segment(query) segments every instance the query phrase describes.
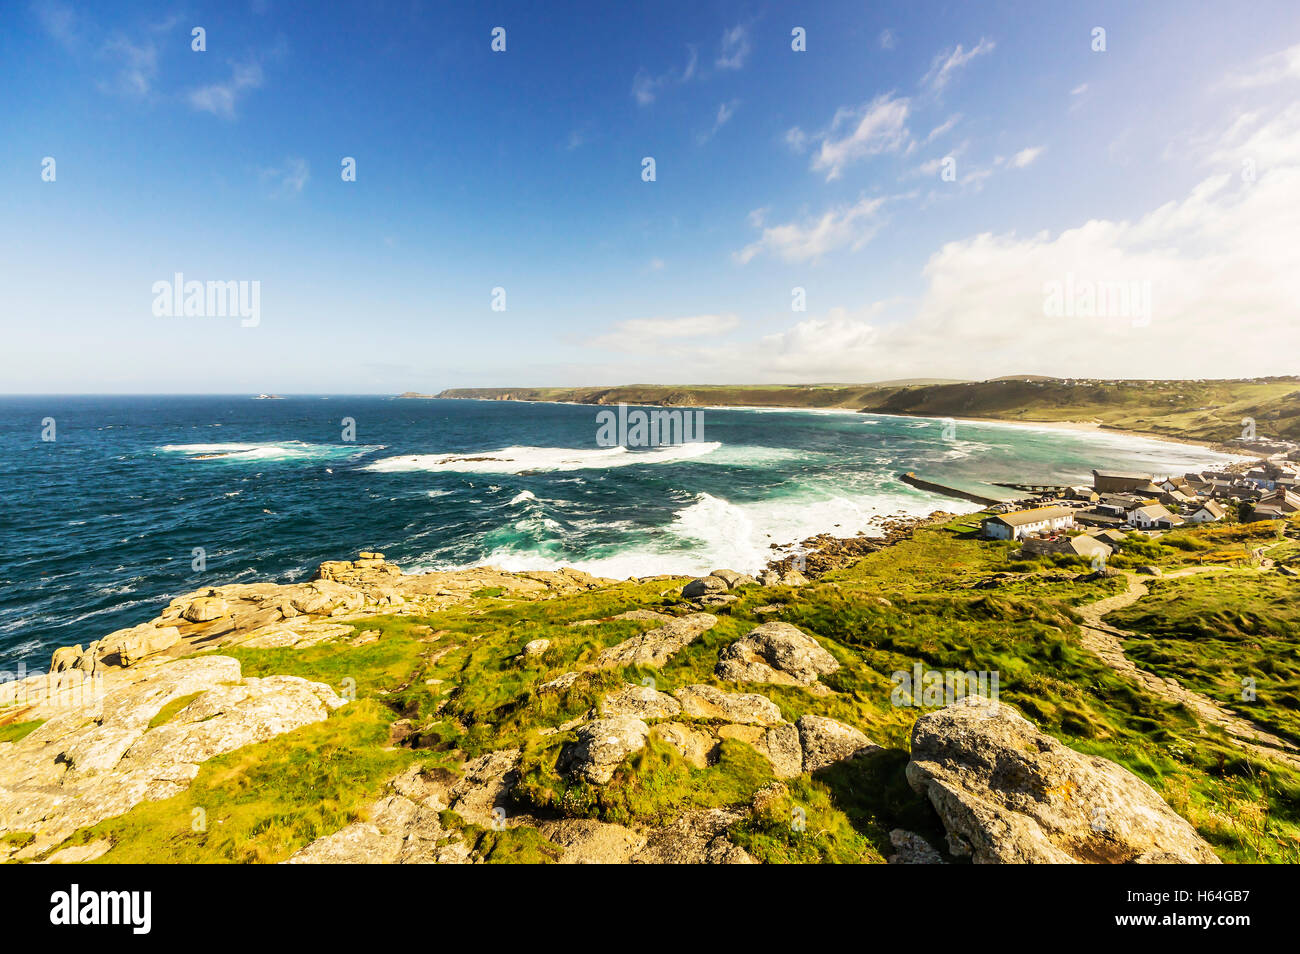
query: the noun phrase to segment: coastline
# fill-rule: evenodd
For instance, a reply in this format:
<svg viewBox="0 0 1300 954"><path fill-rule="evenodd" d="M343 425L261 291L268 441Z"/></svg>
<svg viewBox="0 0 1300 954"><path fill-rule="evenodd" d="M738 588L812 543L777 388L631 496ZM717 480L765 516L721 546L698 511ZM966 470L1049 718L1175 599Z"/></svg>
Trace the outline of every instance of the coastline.
<svg viewBox="0 0 1300 954"><path fill-rule="evenodd" d="M1223 443L1205 441L1157 432L1145 432L1117 427L1098 420L1064 420L1038 421L1034 420L952 416L952 420L1027 428L1094 433L1102 432L1126 437L1174 443L1197 448L1214 453L1253 458L1258 455L1245 454ZM933 418L923 415L897 414L878 414L887 417L932 419L938 420L944 418ZM875 414L879 412L863 412Z"/></svg>
<svg viewBox="0 0 1300 954"><path fill-rule="evenodd" d="M738 410L826 414L863 414L881 417L920 420L950 420L1037 429L1114 434L1120 436L1179 444L1219 454L1255 459L1259 456L1219 442L1212 442L1155 431L1138 431L1114 426L1098 420L1031 420L962 415L932 415L884 412L850 407L817 407L763 404L752 405L720 404L683 405L652 401L628 402L628 406L700 410ZM393 400L445 400L543 404L600 408L612 406L581 401L547 400L511 397L508 401L492 398L464 397L445 397L438 395L407 395L393 395Z"/></svg>

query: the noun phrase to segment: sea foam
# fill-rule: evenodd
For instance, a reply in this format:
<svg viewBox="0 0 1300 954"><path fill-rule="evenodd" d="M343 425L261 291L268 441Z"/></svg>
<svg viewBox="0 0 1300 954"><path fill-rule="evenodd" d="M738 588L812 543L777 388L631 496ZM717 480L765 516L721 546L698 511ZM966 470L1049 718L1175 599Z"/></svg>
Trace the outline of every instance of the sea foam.
<svg viewBox="0 0 1300 954"><path fill-rule="evenodd" d="M707 455L722 447L719 442L699 442L667 446L645 451L632 451L624 447L587 449L514 446L492 451L434 454L406 455L382 458L366 465L365 470L377 472L399 472L410 471L509 474L562 471L606 469L638 465L667 463L692 459Z"/></svg>

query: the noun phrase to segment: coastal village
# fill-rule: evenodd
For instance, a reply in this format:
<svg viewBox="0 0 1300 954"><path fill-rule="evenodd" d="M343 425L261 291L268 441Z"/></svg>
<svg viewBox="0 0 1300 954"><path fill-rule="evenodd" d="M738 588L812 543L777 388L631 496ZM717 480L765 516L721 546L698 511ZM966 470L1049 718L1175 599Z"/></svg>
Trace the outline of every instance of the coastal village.
<svg viewBox="0 0 1300 954"><path fill-rule="evenodd" d="M994 505L993 514L980 523L985 538L1021 541L1023 556L1035 556L1059 553L1104 562L1133 532L1153 537L1182 526L1229 521L1247 522L1283 519L1300 511L1300 461L1281 457L1264 458L1253 463L1162 477L1147 473L1093 470L1091 485L1032 488L1038 492L1027 508L1024 500Z"/></svg>

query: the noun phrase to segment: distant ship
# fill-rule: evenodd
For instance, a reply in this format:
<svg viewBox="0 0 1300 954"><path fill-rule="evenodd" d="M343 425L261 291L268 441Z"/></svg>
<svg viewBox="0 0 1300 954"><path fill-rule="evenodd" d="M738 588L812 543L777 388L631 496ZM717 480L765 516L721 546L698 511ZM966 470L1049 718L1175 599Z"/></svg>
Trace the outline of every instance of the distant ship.
<svg viewBox="0 0 1300 954"><path fill-rule="evenodd" d="M258 395L253 399L258 400L278 400L282 399L282 396L262 393Z"/></svg>

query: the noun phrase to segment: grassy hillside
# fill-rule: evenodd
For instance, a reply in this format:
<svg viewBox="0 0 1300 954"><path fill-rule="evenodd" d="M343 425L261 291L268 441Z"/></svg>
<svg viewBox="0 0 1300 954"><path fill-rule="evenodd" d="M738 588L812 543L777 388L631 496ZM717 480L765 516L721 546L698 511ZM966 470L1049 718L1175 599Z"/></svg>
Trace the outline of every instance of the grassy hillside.
<svg viewBox="0 0 1300 954"><path fill-rule="evenodd" d="M890 853L888 832L902 826L942 845L943 834L932 808L903 781L912 723L925 709L892 705L890 673L912 667L999 672L1001 698L1070 746L1120 762L1148 782L1228 860L1300 863L1300 777L1282 765L1262 763L1181 706L1161 700L1114 671L1081 645L1075 607L1116 593L1125 582L1092 574L1080 560L1012 561L1013 544L977 539L978 514L917 531L914 536L801 588L750 588L720 616L718 625L657 670L634 667L582 677L563 693L541 693L537 687L650 625L607 617L635 607L669 607L677 598L671 581L629 582L573 596L530 602L490 595L426 617L385 616L356 624L383 633L372 645L329 644L307 649L232 649L247 676L287 673L334 685L355 676L359 701L319 723L205 763L191 790L81 831L73 841L113 840L103 861L277 861L363 814L388 779L413 761L454 773L466 758L511 746L525 753L514 798L524 810L654 825L690 807L744 805L772 779L770 766L742 741L727 741L716 764L698 769L657 743L628 758L603 787L567 779L556 770L556 755L574 733L549 730L588 711L609 688L650 677L661 691L695 683L719 684L713 673L720 649L773 613L816 637L842 664L821 696L793 687L763 687L788 720L810 712L861 727L884 750L792 781L781 803L751 814L732 834L738 844L765 861L880 861ZM1258 678L1261 699L1280 730L1294 732L1295 680L1297 582L1245 567L1227 567L1162 588L1134 605L1127 622L1154 635L1143 664L1188 680L1223 699L1244 674ZM550 860L558 852L533 828L469 832L488 860ZM1164 560L1192 565L1198 549L1172 546ZM197 806L220 822L195 833L189 821ZM539 656L520 656L524 643L549 638L551 646ZM806 831L791 828L789 802L807 811ZM1294 549L1294 533L1274 543L1278 557ZM578 628L567 624L594 618L608 621Z"/></svg>
<svg viewBox="0 0 1300 954"><path fill-rule="evenodd" d="M437 397L558 401L592 404L649 404L674 406L751 405L821 408L851 408L870 412L924 416L989 418L1028 422L1093 421L1115 428L1191 440L1221 441L1242 435L1242 418L1254 417L1259 437L1300 440L1300 377L1210 381L1081 381L1021 377L980 382L888 382L868 385L706 386L632 385L606 388L448 389Z"/></svg>
<svg viewBox="0 0 1300 954"><path fill-rule="evenodd" d="M864 411L932 416L979 417L1038 422L1094 420L1110 427L1189 439L1219 441L1241 436L1243 417L1255 418L1258 436L1300 440L1300 378L1274 378L1238 381L1104 381L1086 382L1005 380L924 387L907 387L869 397Z"/></svg>
<svg viewBox="0 0 1300 954"><path fill-rule="evenodd" d="M450 389L442 392L436 397L502 400L561 401L600 405L624 403L631 404L677 406L769 406L858 409L886 385L805 385L793 386L771 385L739 386L692 385L674 386L652 385L628 385L602 388L506 388Z"/></svg>

